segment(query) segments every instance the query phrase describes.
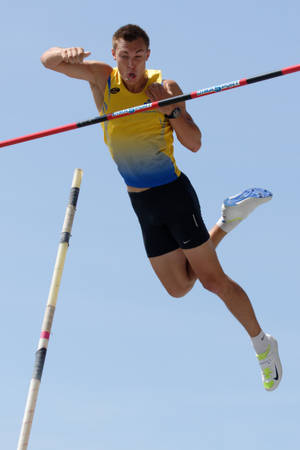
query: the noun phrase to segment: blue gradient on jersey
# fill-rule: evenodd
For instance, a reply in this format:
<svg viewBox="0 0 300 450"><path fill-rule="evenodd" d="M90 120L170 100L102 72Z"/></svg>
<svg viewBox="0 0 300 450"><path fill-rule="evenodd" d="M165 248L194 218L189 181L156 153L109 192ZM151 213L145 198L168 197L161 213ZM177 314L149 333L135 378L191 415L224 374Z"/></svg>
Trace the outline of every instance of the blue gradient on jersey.
<svg viewBox="0 0 300 450"><path fill-rule="evenodd" d="M168 183L175 180L177 177L172 160L160 150L156 152L155 159L153 156L153 146L150 150L150 148L137 151L136 149L127 149L123 148L114 154L114 159L118 167L118 169L124 180L127 185L140 188L149 187L153 187Z"/></svg>

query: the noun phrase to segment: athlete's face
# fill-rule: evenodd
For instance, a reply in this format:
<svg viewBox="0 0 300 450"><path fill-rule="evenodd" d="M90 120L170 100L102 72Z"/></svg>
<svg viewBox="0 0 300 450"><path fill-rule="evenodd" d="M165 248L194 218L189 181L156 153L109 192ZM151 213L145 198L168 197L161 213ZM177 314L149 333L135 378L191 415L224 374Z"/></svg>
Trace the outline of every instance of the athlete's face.
<svg viewBox="0 0 300 450"><path fill-rule="evenodd" d="M130 42L120 39L117 42L116 48L112 49L112 54L117 63L118 68L120 72L122 78L126 83L127 85L132 86L136 85L144 79L145 67L150 54L150 50L146 46L145 42L142 38L138 38L137 40Z"/></svg>

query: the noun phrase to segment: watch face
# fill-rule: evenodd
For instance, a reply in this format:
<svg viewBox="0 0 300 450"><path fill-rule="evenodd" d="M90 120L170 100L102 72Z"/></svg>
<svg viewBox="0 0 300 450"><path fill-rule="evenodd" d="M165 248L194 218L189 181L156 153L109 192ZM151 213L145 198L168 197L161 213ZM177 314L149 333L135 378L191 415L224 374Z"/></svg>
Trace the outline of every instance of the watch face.
<svg viewBox="0 0 300 450"><path fill-rule="evenodd" d="M178 107L177 107L173 110L172 115L175 119L176 118L180 116L181 112L180 108Z"/></svg>
<svg viewBox="0 0 300 450"><path fill-rule="evenodd" d="M181 111L179 107L178 107L174 108L174 109L171 114L167 115L164 115L169 119L173 119L179 117L181 113Z"/></svg>

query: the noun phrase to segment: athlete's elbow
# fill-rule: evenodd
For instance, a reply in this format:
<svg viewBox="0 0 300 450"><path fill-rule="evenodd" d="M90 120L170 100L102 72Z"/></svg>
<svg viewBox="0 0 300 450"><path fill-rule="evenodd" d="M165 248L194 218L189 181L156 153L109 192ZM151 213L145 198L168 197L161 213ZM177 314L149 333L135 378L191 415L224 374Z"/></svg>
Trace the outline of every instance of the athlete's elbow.
<svg viewBox="0 0 300 450"><path fill-rule="evenodd" d="M54 69L63 59L61 53L62 48L56 47L52 47L54 48L51 48L46 51L41 55L40 60L44 67L48 69Z"/></svg>
<svg viewBox="0 0 300 450"><path fill-rule="evenodd" d="M184 139L178 135L177 134L178 139L182 145L192 152L197 152L201 147L201 137L189 139Z"/></svg>
<svg viewBox="0 0 300 450"><path fill-rule="evenodd" d="M52 67L49 60L48 53L49 52L46 52L41 55L40 60L42 64L45 68L51 69Z"/></svg>
<svg viewBox="0 0 300 450"><path fill-rule="evenodd" d="M45 54L42 54L40 58L41 63L46 67L47 62Z"/></svg>
<svg viewBox="0 0 300 450"><path fill-rule="evenodd" d="M201 147L202 143L202 136L201 132L197 126L196 132L193 135L192 145L190 149L191 151L195 153L199 151Z"/></svg>
<svg viewBox="0 0 300 450"><path fill-rule="evenodd" d="M200 149L202 144L201 139L201 137L198 141L197 139L197 143L196 141L193 146L189 147L190 150L194 153L198 152Z"/></svg>

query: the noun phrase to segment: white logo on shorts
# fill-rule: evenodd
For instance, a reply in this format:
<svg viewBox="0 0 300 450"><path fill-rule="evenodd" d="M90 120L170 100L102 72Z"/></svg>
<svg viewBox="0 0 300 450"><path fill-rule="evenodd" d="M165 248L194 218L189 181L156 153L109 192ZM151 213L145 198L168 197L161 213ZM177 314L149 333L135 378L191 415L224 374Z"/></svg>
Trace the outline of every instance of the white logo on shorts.
<svg viewBox="0 0 300 450"><path fill-rule="evenodd" d="M195 215L193 213L192 217L193 216L194 221L197 228L199 228L199 226L196 219Z"/></svg>

